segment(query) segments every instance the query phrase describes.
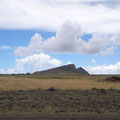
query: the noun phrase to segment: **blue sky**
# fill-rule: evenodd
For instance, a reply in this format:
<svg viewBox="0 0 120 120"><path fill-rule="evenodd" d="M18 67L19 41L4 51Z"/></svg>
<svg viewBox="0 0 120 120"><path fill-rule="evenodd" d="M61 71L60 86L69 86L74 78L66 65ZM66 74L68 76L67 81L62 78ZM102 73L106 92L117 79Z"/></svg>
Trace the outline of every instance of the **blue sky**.
<svg viewBox="0 0 120 120"><path fill-rule="evenodd" d="M72 63L76 65L76 67L83 67L92 74L120 74L120 26L120 13L119 15L120 7L120 2L116 0L117 1L110 1L104 0L100 2L99 0L74 0L76 1L70 0L65 2L62 0L46 0L46 2L43 0L29 0L29 2L26 0L5 0L0 2L1 6L0 11L0 53L1 57L0 62L0 73L4 74L33 72Z"/></svg>

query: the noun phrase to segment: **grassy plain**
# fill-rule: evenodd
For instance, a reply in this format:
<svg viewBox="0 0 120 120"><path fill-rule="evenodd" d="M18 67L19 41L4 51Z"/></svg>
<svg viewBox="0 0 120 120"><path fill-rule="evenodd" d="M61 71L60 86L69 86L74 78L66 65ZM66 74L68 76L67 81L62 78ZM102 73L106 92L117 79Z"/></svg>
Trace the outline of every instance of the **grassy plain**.
<svg viewBox="0 0 120 120"><path fill-rule="evenodd" d="M36 75L38 76L34 75L1 75L0 78L0 91L18 90L22 90L37 89L47 89L52 86L56 88L57 89L61 89L63 90L68 89L81 90L90 89L94 87L99 88L110 89L108 88L114 87L114 88L119 90L120 88L120 82L111 82L105 81L103 80L107 77L109 77L112 75L73 75L67 74L65 75Z"/></svg>

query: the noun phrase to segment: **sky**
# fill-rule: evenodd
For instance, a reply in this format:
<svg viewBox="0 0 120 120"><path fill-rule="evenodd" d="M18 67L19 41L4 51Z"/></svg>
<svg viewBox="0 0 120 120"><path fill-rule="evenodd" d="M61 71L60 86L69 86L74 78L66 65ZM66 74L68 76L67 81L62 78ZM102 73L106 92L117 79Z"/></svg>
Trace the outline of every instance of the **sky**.
<svg viewBox="0 0 120 120"><path fill-rule="evenodd" d="M82 67L86 70L91 74L120 74L120 0L0 0L0 63L0 74L5 74L32 73L36 71L40 71L64 65L71 64L75 64L76 67Z"/></svg>

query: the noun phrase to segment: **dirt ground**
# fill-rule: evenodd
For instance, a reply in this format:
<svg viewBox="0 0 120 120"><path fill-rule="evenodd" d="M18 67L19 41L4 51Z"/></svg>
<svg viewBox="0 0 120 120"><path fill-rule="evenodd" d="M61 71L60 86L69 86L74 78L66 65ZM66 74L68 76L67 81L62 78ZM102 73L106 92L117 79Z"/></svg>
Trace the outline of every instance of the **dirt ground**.
<svg viewBox="0 0 120 120"><path fill-rule="evenodd" d="M38 89L36 90L32 90L6 91L1 91L0 94L0 120L120 120L120 90L108 89L110 90L101 89L97 89L95 88L91 90L57 90L53 91L47 90L42 90Z"/></svg>
<svg viewBox="0 0 120 120"><path fill-rule="evenodd" d="M115 113L120 114L120 90L108 89L110 90L100 89L95 89L95 88L91 90L54 90L56 91L42 90L39 89L35 90L29 90L23 91L25 90L13 91L6 91L8 92L2 91L0 93L0 113L42 113L40 114L47 113L52 113L59 114L57 113L68 114L75 114L86 113L90 113L95 114L93 113L101 114L108 113L106 114L111 114Z"/></svg>
<svg viewBox="0 0 120 120"><path fill-rule="evenodd" d="M52 115L48 114L0 114L0 120L120 120L120 115L87 115L89 114L85 115L68 115L66 114L62 115L50 114Z"/></svg>

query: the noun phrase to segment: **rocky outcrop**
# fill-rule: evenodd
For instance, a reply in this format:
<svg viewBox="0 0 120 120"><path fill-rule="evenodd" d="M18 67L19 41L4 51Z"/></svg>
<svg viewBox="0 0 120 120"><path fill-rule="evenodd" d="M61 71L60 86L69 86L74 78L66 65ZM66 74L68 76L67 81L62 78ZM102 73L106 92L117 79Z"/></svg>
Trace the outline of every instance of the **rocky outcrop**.
<svg viewBox="0 0 120 120"><path fill-rule="evenodd" d="M75 73L86 74L90 74L88 72L81 67L77 69L76 68L74 64L68 64L70 65L66 65L54 68L42 71L39 71L32 74L50 74L63 73Z"/></svg>
<svg viewBox="0 0 120 120"><path fill-rule="evenodd" d="M76 69L77 72L81 74L89 74L86 70L81 67L80 67Z"/></svg>

